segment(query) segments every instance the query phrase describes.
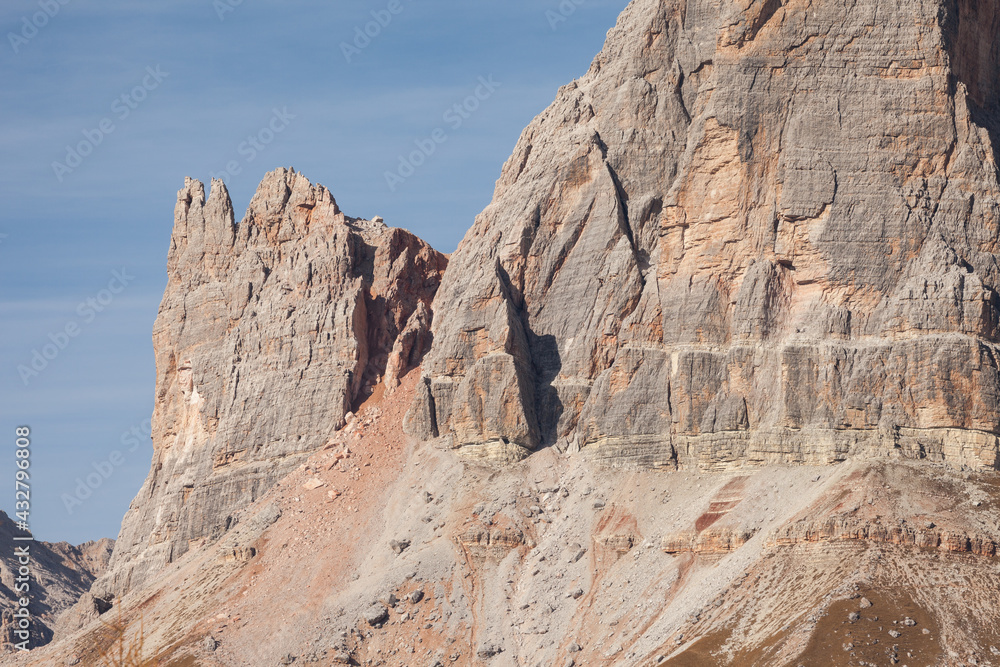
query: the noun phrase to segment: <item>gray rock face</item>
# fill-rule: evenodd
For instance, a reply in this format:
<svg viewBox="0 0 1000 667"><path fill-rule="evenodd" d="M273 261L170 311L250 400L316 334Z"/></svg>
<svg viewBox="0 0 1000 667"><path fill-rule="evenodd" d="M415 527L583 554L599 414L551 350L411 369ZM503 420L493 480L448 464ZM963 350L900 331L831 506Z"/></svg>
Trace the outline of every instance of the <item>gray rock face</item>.
<svg viewBox="0 0 1000 667"><path fill-rule="evenodd" d="M875 2L636 0L626 9L585 77L561 89L555 102L525 129L497 184L495 196L457 249L434 303L434 340L408 428L418 436L440 436L469 455L509 461L543 445L562 443L608 463L719 468L759 462L835 462L853 453L890 453L989 467L998 465L1000 371L997 239L1000 232L1000 6L994 1L942 0Z"/></svg>
<svg viewBox="0 0 1000 667"><path fill-rule="evenodd" d="M683 470L651 475L608 471L550 449L506 470L483 471L428 447L412 447L404 458L376 457L384 443L399 441L400 403L410 403L408 382L370 433L341 434L369 457L344 476L340 454L319 455L290 487L316 494L285 513L262 493L327 440L379 380L389 395L416 363L424 369L403 423L409 434L451 445L466 456L507 463L549 444L612 466L724 468L771 462L832 463L857 454L937 459L960 465L997 468L1000 431L1000 267L996 262L1000 222L1000 8L996 0L634 0L590 69L525 130L497 185L495 199L470 230L443 277L446 259L406 232L342 215L328 191L287 170L269 173L238 227L224 185L188 181L178 198L167 289L154 336L158 369L153 469L125 521L108 573L74 609L80 625L108 606L108 594L147 587L129 602L149 619L158 656L192 641L211 652L205 633L217 613L251 612L218 628L225 657L248 664L315 662L301 647L330 645L336 662L376 663L431 638L408 664L492 658L522 664L651 664L667 648L730 632L736 652L761 650L791 665L831 601L851 589L912 591L949 649L982 656L996 626L998 529L989 511L996 477L896 461L857 461L820 474L789 465L715 479ZM285 618L282 641L261 647L261 621ZM288 595L288 563L302 565L302 595ZM329 501L352 499L346 524L317 489L329 485ZM190 549L191 559L178 568L162 567ZM27 659L53 665L54 650Z"/></svg>
<svg viewBox="0 0 1000 667"><path fill-rule="evenodd" d="M9 647L26 640L17 635L18 621L14 615L19 609L19 599L26 596L31 600L28 608L32 618L29 646L38 647L52 640L53 636L75 628L61 615L84 596L94 580L106 571L115 541L106 538L74 546L65 542L15 541L14 536L24 536L7 515L0 510L0 642ZM25 580L20 571L23 565L17 549L27 547L29 555L30 580ZM27 582L30 587L27 593L18 587Z"/></svg>
<svg viewBox="0 0 1000 667"><path fill-rule="evenodd" d="M109 575L97 587L116 593L136 587L193 545L217 537L235 521L237 511L251 503L344 425L345 415L372 390L392 357L394 378L409 370L429 344L430 304L446 265L446 258L404 230L344 216L326 188L310 184L302 175L282 169L266 175L239 226L234 223L233 208L223 182L214 180L207 202L203 184L189 179L179 193L168 261L169 280L154 331L157 372L157 398L153 421L154 460L149 476L126 516Z"/></svg>

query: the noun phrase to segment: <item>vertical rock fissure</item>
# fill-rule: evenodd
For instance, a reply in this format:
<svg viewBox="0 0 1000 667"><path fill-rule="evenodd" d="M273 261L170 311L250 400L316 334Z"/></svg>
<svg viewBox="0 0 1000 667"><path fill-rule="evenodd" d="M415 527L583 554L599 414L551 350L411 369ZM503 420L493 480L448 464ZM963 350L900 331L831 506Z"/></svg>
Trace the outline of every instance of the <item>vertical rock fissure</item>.
<svg viewBox="0 0 1000 667"><path fill-rule="evenodd" d="M222 181L213 181L211 197L204 206L204 185L189 179L178 195L170 254L168 283L154 330L158 398L153 419L154 465L137 502L126 516L108 575L100 582L105 591L118 595L142 584L185 551L221 535L228 517L253 502L311 451L324 447L357 400L372 393L376 379L392 366L396 375L405 374L429 347L430 307L448 260L407 231L387 227L381 220L347 219L328 191L290 170L280 169L264 177L240 225L234 227L231 201Z"/></svg>
<svg viewBox="0 0 1000 667"><path fill-rule="evenodd" d="M641 284L645 286L645 264L649 264L643 259L643 254L638 247L633 231L630 219L628 195L623 186L615 170L606 160L605 165L614 186L620 213L618 224L628 241L639 273Z"/></svg>
<svg viewBox="0 0 1000 667"><path fill-rule="evenodd" d="M497 257L523 273L520 316L529 335L536 383L546 371L536 336L552 335L561 360L557 385L563 405L560 436L597 444L591 454L647 462L666 459L661 413L668 412L679 462L717 468L755 462L827 462L884 447L877 433L899 426L905 452L922 446L928 457L972 466L991 465L991 442L977 443L978 433L994 433L1000 377L981 370L977 339L995 330L991 297L1000 278L996 256L1000 227L995 157L1000 63L996 2L949 0L939 27L936 14L943 3L808 3L755 0L739 3L638 0L630 4L585 78L563 89L554 103L527 128L513 155L532 155L513 183L508 176L454 258L438 299L435 343L425 372L444 389L450 368L473 369L479 357L462 328L491 319L493 289L480 267ZM524 211L539 210L528 253L502 239L525 233ZM578 225L586 210L586 227L566 254L567 225ZM661 195L661 212L647 216L648 203ZM464 433L470 445L486 437ZM656 289L638 289L656 279Z"/></svg>

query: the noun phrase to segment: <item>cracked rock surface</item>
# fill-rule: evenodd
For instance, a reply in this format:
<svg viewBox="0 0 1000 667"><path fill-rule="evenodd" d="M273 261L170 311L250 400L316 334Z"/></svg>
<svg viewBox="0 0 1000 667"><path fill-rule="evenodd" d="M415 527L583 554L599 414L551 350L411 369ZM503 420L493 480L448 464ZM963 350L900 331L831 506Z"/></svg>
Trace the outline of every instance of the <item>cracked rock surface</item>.
<svg viewBox="0 0 1000 667"><path fill-rule="evenodd" d="M203 184L189 178L178 194L168 265L169 280L153 335L157 367L157 401L153 419L154 459L150 473L126 517L109 571L97 586L115 594L144 585L161 567L179 558L191 547L217 538L237 520L237 511L252 503L345 425L353 405L371 394L387 367L392 371L386 385L410 369L428 345L429 306L448 260L408 231L344 215L328 190L292 170L279 169L266 175L241 222L237 226L226 185L216 179L207 200Z"/></svg>
<svg viewBox="0 0 1000 667"><path fill-rule="evenodd" d="M587 74L559 91L556 101L525 129L497 184L494 198L463 239L435 300L434 342L424 366L426 391L418 391L411 432L441 437L470 456L510 462L545 444L571 447L610 464L721 469L766 462L833 463L853 454L893 452L976 467L997 465L1000 381L998 268L1000 116L1000 9L995 2L875 2L636 0L625 10Z"/></svg>

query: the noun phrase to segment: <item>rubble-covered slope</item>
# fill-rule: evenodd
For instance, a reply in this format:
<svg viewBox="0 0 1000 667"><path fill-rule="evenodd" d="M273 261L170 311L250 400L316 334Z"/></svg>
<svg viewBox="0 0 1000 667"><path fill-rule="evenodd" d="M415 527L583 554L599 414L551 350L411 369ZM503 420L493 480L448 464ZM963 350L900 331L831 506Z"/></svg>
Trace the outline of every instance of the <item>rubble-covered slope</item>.
<svg viewBox="0 0 1000 667"><path fill-rule="evenodd" d="M126 622L145 630L148 655L167 665L618 665L1000 664L998 461L1000 370L997 240L1000 229L1000 5L992 1L633 0L590 69L526 129L498 181L495 196L449 261L407 233L342 215L326 190L285 169L268 175L239 226L221 182L208 199L193 180L180 193L169 263L170 281L155 332L158 371L153 470L125 520L109 574L95 584L91 597L122 592ZM91 661L110 640L83 600L59 642L11 663L44 665Z"/></svg>
<svg viewBox="0 0 1000 667"><path fill-rule="evenodd" d="M720 665L754 666L879 664L940 665L1000 665L991 648L1000 648L1000 608L997 604L1000 491L995 473L964 473L942 464L893 459L856 459L837 466L765 466L730 472L625 470L603 467L552 447L501 470L404 437L401 423L420 371L411 371L393 397L373 396L327 448L313 454L255 503L238 512L233 527L216 543L189 551L122 602L130 633L144 627L146 655L169 667L304 664L408 667L459 666ZM16 665L88 663L110 640L96 620L79 632L16 661Z"/></svg>

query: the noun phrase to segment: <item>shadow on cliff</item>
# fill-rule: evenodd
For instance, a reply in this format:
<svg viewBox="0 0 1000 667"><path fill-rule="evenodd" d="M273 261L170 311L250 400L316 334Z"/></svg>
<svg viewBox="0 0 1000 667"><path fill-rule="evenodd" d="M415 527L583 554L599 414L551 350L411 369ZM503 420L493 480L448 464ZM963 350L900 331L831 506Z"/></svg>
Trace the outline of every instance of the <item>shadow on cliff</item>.
<svg viewBox="0 0 1000 667"><path fill-rule="evenodd" d="M556 338L551 335L538 336L524 323L529 342L535 373L535 411L538 424L540 442L539 449L553 445L558 440L558 423L565 409L553 382L561 370L561 359Z"/></svg>
<svg viewBox="0 0 1000 667"><path fill-rule="evenodd" d="M525 406L527 414L533 413L537 428L539 441L535 449L538 450L555 444L558 438L558 425L563 412L563 405L553 382L560 372L562 364L557 341L554 335L537 335L531 327L526 313L523 294L511 280L508 272L498 260L496 266L497 275L512 304L517 310L532 364L534 396L522 396L522 401L533 400L534 406Z"/></svg>
<svg viewBox="0 0 1000 667"><path fill-rule="evenodd" d="M1000 3L977 0L949 0L941 10L941 21L946 49L950 57L954 79L953 84L962 83L968 92L969 109L972 122L986 130L989 135L993 150L994 164L1000 166L1000 41L997 37L1000 32Z"/></svg>

